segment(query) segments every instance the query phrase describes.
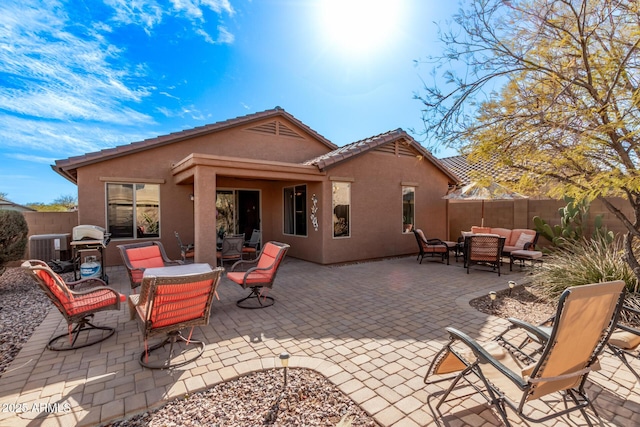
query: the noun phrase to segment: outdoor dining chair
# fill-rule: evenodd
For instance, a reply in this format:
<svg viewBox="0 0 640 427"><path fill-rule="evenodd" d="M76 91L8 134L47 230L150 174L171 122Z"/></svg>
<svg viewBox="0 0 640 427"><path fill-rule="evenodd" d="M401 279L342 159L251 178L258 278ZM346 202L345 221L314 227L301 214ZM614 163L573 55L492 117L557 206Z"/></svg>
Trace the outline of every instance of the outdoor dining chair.
<svg viewBox="0 0 640 427"><path fill-rule="evenodd" d="M144 272L146 268L154 268L182 264L181 260L172 260L168 258L161 242L157 241L146 241L136 243L120 245L117 246L119 250L130 280L131 286L134 290L141 285Z"/></svg>
<svg viewBox="0 0 640 427"><path fill-rule="evenodd" d="M131 318L136 320L143 335L144 349L139 358L139 362L142 366L152 369L164 369L181 366L190 363L202 355L205 345L203 341L192 339L193 327L208 325L213 297L216 293L223 269L219 267L212 270L208 264L189 264L177 267L151 268L146 271L142 280L140 295L129 295L129 305ZM149 348L147 339L160 334L165 335L165 339ZM191 327L188 338L182 335L181 330Z"/></svg>
<svg viewBox="0 0 640 427"><path fill-rule="evenodd" d="M235 304L241 308L253 309L264 308L273 305L275 301L273 297L267 296L267 292L273 287L274 281L278 270L290 246L286 244L278 242L268 242L264 246L258 257L254 260L243 260L235 263L227 274L227 278L246 289L250 288L251 292L248 296L237 301Z"/></svg>
<svg viewBox="0 0 640 427"><path fill-rule="evenodd" d="M622 280L567 288L560 297L553 325L541 351L535 351L533 356L514 343L520 338L508 337L507 332L523 335L540 333L538 328L516 319L508 319L511 323L508 329L493 340L483 344L477 342L458 329L446 328L451 339L435 356L424 378L425 384L434 384L444 381L452 381L433 410L434 414L447 399L460 380L464 379L470 386L494 407L506 425L510 425L506 410L507 406L526 421L541 422L579 410L589 423L585 408L590 407L597 414L590 399L584 389L589 373L600 368L598 359L614 329L624 300L625 285ZM551 414L540 416L540 406L534 402L553 393L561 393L565 405L560 407L556 398Z"/></svg>
<svg viewBox="0 0 640 427"><path fill-rule="evenodd" d="M193 259L195 255L195 251L194 244L184 244L181 239L179 234L176 230L174 233L177 240L181 255L182 262L186 262L187 257L188 258L192 258Z"/></svg>
<svg viewBox="0 0 640 427"><path fill-rule="evenodd" d="M256 229L254 229L250 238L250 239L244 242L243 251L243 255L245 254L249 257L255 258L259 249L260 249L261 231Z"/></svg>
<svg viewBox="0 0 640 427"><path fill-rule="evenodd" d="M244 238L244 234L233 234L224 236L222 241L222 245L220 250L216 252L216 256L220 266L224 266L224 262L228 261L232 261L234 262L242 259L243 255Z"/></svg>
<svg viewBox="0 0 640 427"><path fill-rule="evenodd" d="M77 281L66 282L43 261L37 260L27 260L22 263L21 267L29 272L47 296L64 317L68 326L68 333L56 336L49 341L46 348L50 350L59 351L72 350L89 346L105 340L114 334L115 328L95 325L91 322L96 313L111 310L120 310L120 304L126 300L126 296L107 286L105 282L97 278L88 278ZM68 337L68 341L63 339Z"/></svg>
<svg viewBox="0 0 640 427"><path fill-rule="evenodd" d="M504 246L505 238L500 236L480 235L465 236L464 247L465 266L468 274L471 263L491 266L493 271L497 271L499 277L501 274L500 268L501 264L502 251Z"/></svg>

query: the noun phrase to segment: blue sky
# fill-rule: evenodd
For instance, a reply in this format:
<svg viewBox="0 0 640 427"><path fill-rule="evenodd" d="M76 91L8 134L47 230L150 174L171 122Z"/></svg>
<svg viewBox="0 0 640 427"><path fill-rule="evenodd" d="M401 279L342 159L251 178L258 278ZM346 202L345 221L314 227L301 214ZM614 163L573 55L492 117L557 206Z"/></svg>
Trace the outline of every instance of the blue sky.
<svg viewBox="0 0 640 427"><path fill-rule="evenodd" d="M0 4L0 191L15 203L50 202L61 196L76 195L76 187L49 168L53 161L281 106L294 116L339 146L400 127L420 141L421 119L421 104L412 95L423 88L422 79L430 79L430 65L416 66L413 62L441 52L435 21L442 23L456 11L456 3L437 0L230 0L3 0ZM436 153L437 158L456 154L442 149Z"/></svg>

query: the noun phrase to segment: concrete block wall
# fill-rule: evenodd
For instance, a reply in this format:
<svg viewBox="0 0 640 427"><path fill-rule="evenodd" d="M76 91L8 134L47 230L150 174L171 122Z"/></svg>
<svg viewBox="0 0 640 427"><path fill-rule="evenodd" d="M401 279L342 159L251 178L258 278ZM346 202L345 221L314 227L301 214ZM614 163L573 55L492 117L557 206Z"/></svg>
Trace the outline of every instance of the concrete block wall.
<svg viewBox="0 0 640 427"><path fill-rule="evenodd" d="M78 212L23 212L24 216L27 222L29 229L29 236L33 235L50 234L72 233L73 228L78 225Z"/></svg>

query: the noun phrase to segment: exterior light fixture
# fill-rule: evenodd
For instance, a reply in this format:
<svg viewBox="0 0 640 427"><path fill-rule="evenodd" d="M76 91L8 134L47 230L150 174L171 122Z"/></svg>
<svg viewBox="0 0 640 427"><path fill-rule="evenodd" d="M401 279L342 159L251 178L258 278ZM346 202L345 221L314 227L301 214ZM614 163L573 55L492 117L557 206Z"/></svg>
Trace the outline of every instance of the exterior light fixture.
<svg viewBox="0 0 640 427"><path fill-rule="evenodd" d="M281 365L284 369L284 388L286 388L287 384L287 373L289 360L290 356L288 352L284 352L279 355L279 360L280 358Z"/></svg>
<svg viewBox="0 0 640 427"><path fill-rule="evenodd" d="M509 295L510 297L513 289L513 288L518 284L514 281L510 281L508 282L509 290Z"/></svg>
<svg viewBox="0 0 640 427"><path fill-rule="evenodd" d="M494 301L495 301L497 297L497 293L495 291L491 291L492 292L489 292L490 302L490 306L492 309L494 305Z"/></svg>
<svg viewBox="0 0 640 427"><path fill-rule="evenodd" d="M192 192L189 196L190 200L193 202L195 198L194 194Z"/></svg>

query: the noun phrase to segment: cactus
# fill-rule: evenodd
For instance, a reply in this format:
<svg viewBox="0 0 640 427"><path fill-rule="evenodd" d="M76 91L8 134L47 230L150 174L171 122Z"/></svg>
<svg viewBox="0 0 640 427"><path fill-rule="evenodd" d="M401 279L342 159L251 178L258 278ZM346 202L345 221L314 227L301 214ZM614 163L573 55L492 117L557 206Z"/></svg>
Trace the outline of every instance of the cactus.
<svg viewBox="0 0 640 427"><path fill-rule="evenodd" d="M577 203L573 197L565 196L564 201L568 204L558 210L560 217L560 225L551 226L538 216L533 218L536 231L556 247L560 247L567 243L576 241L584 237L584 230L583 226L586 222L588 217L590 206L589 202L585 200L581 200ZM595 239L599 239L606 243L610 243L614 240L614 235L612 231L608 231L603 225L603 215L597 215L594 219L594 231L592 237Z"/></svg>

